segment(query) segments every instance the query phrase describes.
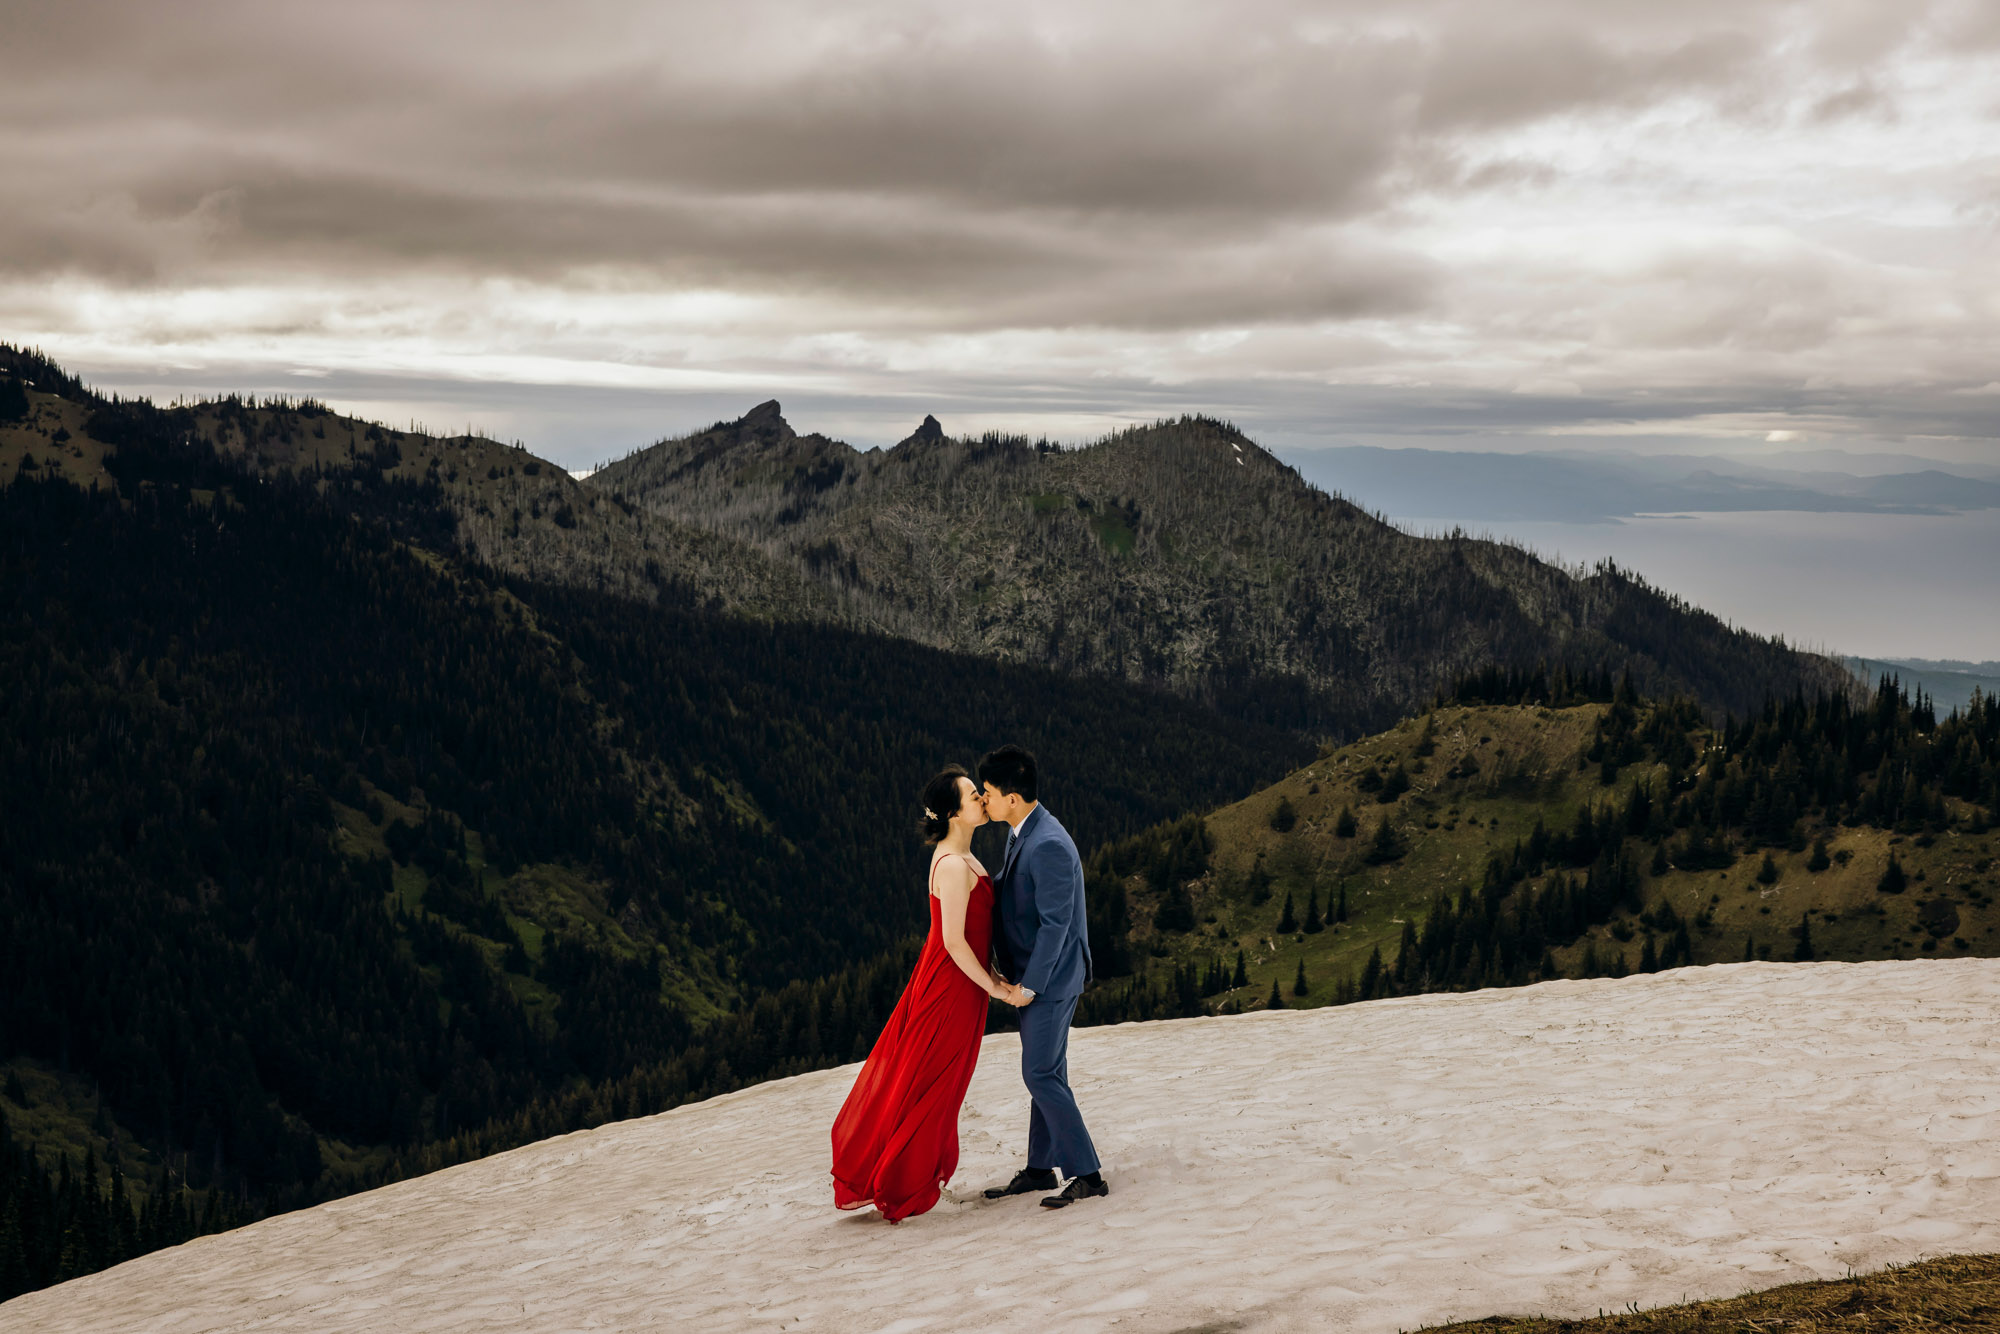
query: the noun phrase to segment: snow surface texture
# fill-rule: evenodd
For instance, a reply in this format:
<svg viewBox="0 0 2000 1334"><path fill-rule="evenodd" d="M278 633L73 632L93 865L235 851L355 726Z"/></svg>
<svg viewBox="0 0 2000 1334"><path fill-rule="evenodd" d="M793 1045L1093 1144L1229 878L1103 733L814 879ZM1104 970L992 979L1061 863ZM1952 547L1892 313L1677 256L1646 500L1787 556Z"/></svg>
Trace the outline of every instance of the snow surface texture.
<svg viewBox="0 0 2000 1334"><path fill-rule="evenodd" d="M989 1038L962 1116L962 1168L939 1208L897 1226L832 1208L827 1133L855 1067L779 1081L663 1114L585 1131L183 1245L0 1306L0 1328L11 1331L656 1330L1382 1330L1505 1312L1574 1316L1709 1297L1946 1253L2000 1251L2000 959L1853 964L1745 964L1319 1009L1077 1030L1071 1072L1114 1192L1059 1212L1039 1209L1032 1195L988 1203L977 1193L1021 1165L1027 1121L1013 1038Z"/></svg>

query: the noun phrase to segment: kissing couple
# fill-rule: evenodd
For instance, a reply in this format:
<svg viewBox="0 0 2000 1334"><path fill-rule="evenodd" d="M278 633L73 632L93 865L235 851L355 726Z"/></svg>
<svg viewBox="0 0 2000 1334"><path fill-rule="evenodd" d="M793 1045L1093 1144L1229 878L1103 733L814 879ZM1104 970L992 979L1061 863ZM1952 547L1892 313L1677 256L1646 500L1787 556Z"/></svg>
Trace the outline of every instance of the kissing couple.
<svg viewBox="0 0 2000 1334"><path fill-rule="evenodd" d="M985 1190L988 1199L1056 1189L1058 1168L1070 1179L1063 1189L1040 1200L1051 1210L1110 1192L1068 1081L1067 1044L1072 1016L1091 971L1083 871L1074 841L1053 814L1038 802L1036 759L1020 746L1007 745L979 760L977 783L957 764L943 769L924 788L923 838L934 847L929 872L929 930L912 975L831 1129L835 1205L842 1210L874 1206L890 1223L931 1210L959 1163L958 1115L977 1060L991 997L1020 1010L1021 1074L1031 1100L1026 1166L1006 1185ZM1011 826L1000 875L992 879L969 849L974 830L994 818Z"/></svg>

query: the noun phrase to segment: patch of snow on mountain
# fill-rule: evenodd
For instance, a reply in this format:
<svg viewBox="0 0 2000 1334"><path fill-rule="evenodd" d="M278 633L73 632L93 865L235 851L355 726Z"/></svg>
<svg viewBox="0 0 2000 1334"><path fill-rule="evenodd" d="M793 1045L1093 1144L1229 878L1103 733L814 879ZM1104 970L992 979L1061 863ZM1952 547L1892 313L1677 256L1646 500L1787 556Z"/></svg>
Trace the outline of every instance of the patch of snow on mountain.
<svg viewBox="0 0 2000 1334"><path fill-rule="evenodd" d="M855 1067L777 1081L708 1102L563 1137L174 1248L0 1306L0 1329L47 1331L341 1331L1180 1329L1390 1331L1504 1312L1574 1316L1716 1296L1942 1253L2000 1251L2000 960L1744 965L1327 1008L1077 1030L1071 1072L1113 1194L1050 1212L1029 1195L989 1203L978 1194L1022 1164L1028 1115L1012 1036L989 1037L962 1118L963 1161L944 1204L900 1225L832 1209L827 1132Z"/></svg>

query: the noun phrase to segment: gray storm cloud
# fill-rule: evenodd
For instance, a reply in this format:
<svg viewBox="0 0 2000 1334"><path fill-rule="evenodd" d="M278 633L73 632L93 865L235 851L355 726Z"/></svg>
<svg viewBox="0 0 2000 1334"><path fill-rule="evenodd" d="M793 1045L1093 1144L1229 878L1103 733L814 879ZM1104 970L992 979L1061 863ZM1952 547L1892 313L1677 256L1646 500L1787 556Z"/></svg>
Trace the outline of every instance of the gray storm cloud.
<svg viewBox="0 0 2000 1334"><path fill-rule="evenodd" d="M270 361L458 375L485 355L560 381L562 364L703 368L717 376L852 378L861 393L892 377L1049 381L1377 386L1481 399L1725 402L1724 416L1878 389L1877 402L1924 402L1923 421L1976 435L1996 344L1992 217L2000 171L1990 98L2000 27L1991 4L1569 2L1171 5L329 5L265 3L17 5L0 68L0 332L104 365Z"/></svg>

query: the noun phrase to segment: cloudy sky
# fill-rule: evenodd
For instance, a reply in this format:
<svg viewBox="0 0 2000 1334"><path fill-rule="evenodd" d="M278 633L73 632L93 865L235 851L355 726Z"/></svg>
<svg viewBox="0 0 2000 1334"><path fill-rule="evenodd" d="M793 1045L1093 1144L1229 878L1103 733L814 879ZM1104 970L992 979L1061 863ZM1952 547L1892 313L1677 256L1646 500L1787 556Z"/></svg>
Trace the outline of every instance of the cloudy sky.
<svg viewBox="0 0 2000 1334"><path fill-rule="evenodd" d="M1517 3L921 3L389 3L12 0L0 69L0 339L39 345L101 385L167 396L227 389L306 391L374 417L489 430L578 464L781 397L795 423L867 444L894 441L927 411L958 432L997 425L1073 439L1184 408L1228 415L1272 444L1391 443L1493 448L1854 448L2000 463L2000 4L1911 0L1521 0Z"/></svg>

